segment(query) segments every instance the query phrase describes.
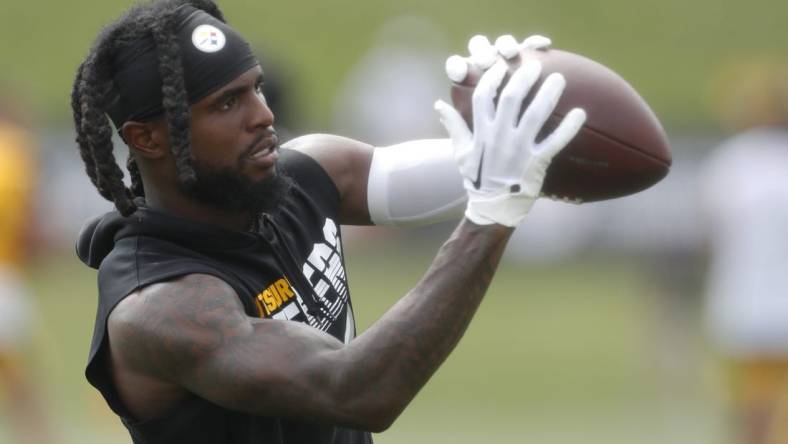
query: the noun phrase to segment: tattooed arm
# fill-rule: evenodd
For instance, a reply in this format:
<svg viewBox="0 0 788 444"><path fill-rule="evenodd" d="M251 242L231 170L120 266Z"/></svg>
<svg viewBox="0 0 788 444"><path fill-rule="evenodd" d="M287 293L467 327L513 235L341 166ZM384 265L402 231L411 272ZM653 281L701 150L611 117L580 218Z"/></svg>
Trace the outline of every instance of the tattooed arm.
<svg viewBox="0 0 788 444"><path fill-rule="evenodd" d="M117 306L109 318L110 360L121 396L132 412L145 409L144 390L165 387L190 391L223 407L260 415L295 418L381 432L391 424L450 353L466 329L491 280L512 229L498 225L479 226L464 220L441 250L421 281L368 330L347 345L320 331L299 323L247 317L234 291L227 284L212 276L192 275L170 282L152 285L128 297Z"/></svg>

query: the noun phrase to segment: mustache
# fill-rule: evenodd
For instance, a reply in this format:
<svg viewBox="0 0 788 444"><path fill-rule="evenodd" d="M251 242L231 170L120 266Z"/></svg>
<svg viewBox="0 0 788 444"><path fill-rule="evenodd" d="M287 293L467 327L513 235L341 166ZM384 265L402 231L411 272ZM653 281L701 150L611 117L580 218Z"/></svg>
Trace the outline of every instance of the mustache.
<svg viewBox="0 0 788 444"><path fill-rule="evenodd" d="M273 128L269 128L259 135L255 137L251 143L247 147L244 152L243 156L249 156L262 141L267 138L277 138L277 133ZM276 144L278 147L278 138Z"/></svg>

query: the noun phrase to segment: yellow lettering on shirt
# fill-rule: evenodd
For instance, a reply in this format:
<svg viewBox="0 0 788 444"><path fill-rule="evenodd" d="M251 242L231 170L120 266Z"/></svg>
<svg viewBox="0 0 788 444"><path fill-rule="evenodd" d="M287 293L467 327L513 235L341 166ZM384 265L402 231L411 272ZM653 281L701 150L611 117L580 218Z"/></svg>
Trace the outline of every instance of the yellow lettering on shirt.
<svg viewBox="0 0 788 444"><path fill-rule="evenodd" d="M284 305L288 301L296 295L286 278L280 278L256 296L255 300L261 317L267 317L271 315Z"/></svg>
<svg viewBox="0 0 788 444"><path fill-rule="evenodd" d="M270 314L267 309L262 300L262 296L258 295L255 299L255 303L258 309L259 317L264 317L268 314Z"/></svg>
<svg viewBox="0 0 788 444"><path fill-rule="evenodd" d="M275 282L276 287L283 300L290 299L294 294L288 282L283 278Z"/></svg>
<svg viewBox="0 0 788 444"><path fill-rule="evenodd" d="M276 298L272 294L269 288L265 289L261 294L266 307L269 314L276 310L280 304L277 303Z"/></svg>

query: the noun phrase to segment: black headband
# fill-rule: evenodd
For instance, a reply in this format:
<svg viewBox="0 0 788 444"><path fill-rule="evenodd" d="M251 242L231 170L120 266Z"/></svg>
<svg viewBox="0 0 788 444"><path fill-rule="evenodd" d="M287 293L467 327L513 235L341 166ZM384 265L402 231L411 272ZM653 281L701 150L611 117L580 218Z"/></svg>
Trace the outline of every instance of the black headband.
<svg viewBox="0 0 788 444"><path fill-rule="evenodd" d="M195 103L228 83L258 63L249 45L235 30L211 15L190 5L183 5L176 10L175 33L179 46L186 90L190 104ZM164 115L162 86L155 40L149 35L120 50L113 61L114 81L119 93L119 99L110 105L107 112L118 130L124 122L131 120L143 121Z"/></svg>

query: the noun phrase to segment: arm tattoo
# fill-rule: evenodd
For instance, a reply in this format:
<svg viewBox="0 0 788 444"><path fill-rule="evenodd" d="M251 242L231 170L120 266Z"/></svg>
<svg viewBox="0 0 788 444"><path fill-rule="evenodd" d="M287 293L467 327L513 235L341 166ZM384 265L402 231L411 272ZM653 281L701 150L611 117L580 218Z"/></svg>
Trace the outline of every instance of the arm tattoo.
<svg viewBox="0 0 788 444"><path fill-rule="evenodd" d="M111 314L109 323L113 348L123 355L124 360L133 368L149 372L167 380L176 379L183 367L200 361L227 343L230 338L241 336L250 323L245 318L241 304L228 285L215 277L204 275L188 275L173 281L151 285L126 298Z"/></svg>

